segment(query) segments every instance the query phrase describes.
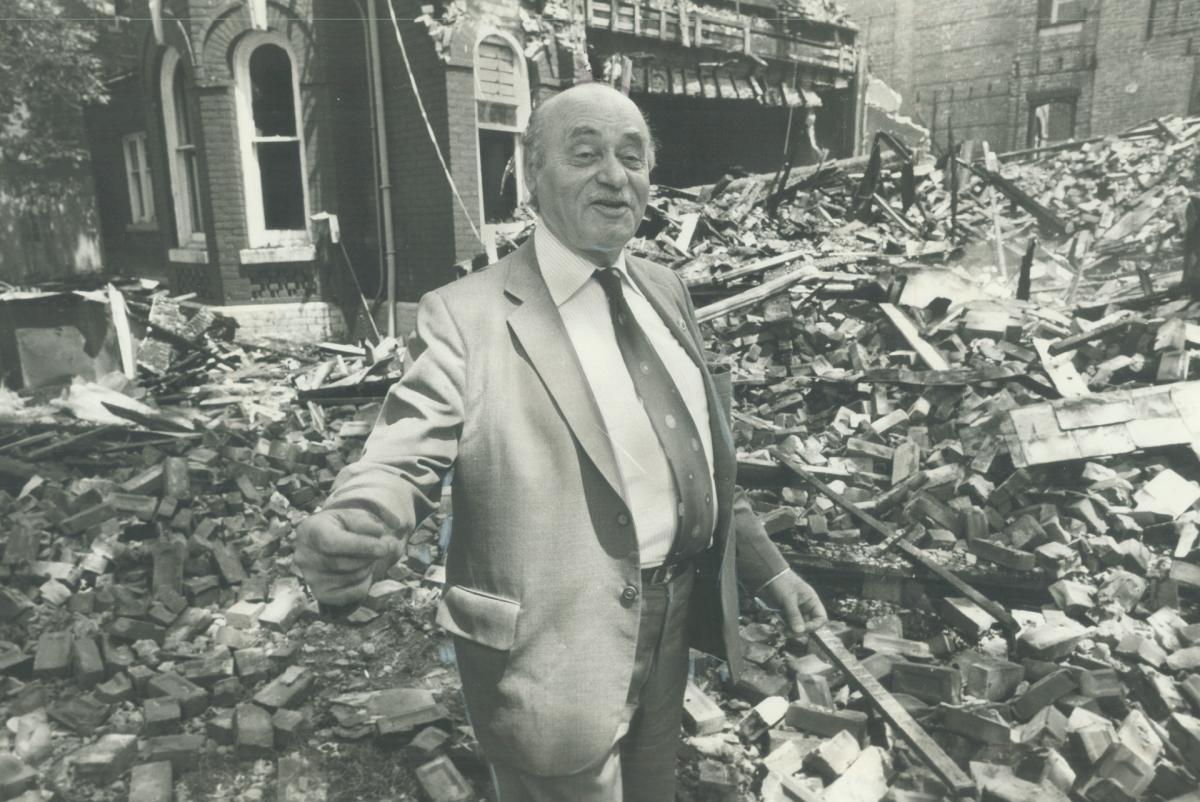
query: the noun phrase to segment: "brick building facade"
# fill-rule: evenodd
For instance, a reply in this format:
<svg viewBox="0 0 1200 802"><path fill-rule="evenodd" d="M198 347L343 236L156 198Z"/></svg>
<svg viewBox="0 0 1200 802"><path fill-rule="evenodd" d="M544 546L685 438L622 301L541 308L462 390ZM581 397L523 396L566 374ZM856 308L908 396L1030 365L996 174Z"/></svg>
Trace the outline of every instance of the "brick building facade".
<svg viewBox="0 0 1200 802"><path fill-rule="evenodd" d="M944 145L948 138L987 140L995 150L1015 150L1045 142L1118 132L1156 116L1199 112L1195 36L1200 33L1200 0L951 0L929 4L914 0L845 0L844 6L861 27L870 71L904 95L904 112L930 127L935 142Z"/></svg>
<svg viewBox="0 0 1200 802"><path fill-rule="evenodd" d="M647 110L655 133L664 143L666 183L700 183L730 165L772 170L781 159L790 108L799 145L820 144L836 155L854 152L857 95L855 29L839 19L782 19L772 4L717 3L711 8L654 0L571 0L550 5L534 0L472 0L423 8L416 0L392 0L397 22L393 28L387 0L373 0L379 33L381 114L374 114L369 32L360 0L130 0L117 11L126 15L109 104L87 110L86 123L93 164L105 264L110 271L165 279L174 293L190 293L237 316L245 329L286 336L334 333L360 304L346 263L353 264L369 298L381 292L387 272L384 199L391 205L397 299L409 303L455 276L453 265L484 250L482 242L506 230L523 193L519 137L533 105L590 71L624 85ZM321 212L338 215L342 244L332 245ZM429 134L436 139L462 201L456 199ZM381 119L385 152L376 148L376 119ZM377 167L386 157L388 174L382 179ZM765 158L764 137L777 142Z"/></svg>

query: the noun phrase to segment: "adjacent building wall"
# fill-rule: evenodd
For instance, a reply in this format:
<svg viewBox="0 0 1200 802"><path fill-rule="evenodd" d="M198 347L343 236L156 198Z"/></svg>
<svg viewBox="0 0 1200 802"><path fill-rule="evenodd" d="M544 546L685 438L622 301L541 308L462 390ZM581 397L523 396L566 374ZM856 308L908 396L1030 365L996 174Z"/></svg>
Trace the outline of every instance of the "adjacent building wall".
<svg viewBox="0 0 1200 802"><path fill-rule="evenodd" d="M870 71L904 96L902 112L930 128L936 145L945 146L952 129L955 140L987 140L997 151L1029 147L1032 110L1046 102L1074 103L1074 138L1118 132L1153 117L1198 112L1197 54L1200 50L1200 0L1089 0L1084 22L1062 25L1038 24L1047 4L1036 0L943 0L934 4L907 0L845 0L844 5L863 30Z"/></svg>
<svg viewBox="0 0 1200 802"><path fill-rule="evenodd" d="M904 97L902 112L930 129L934 142L944 145L952 131L955 140L972 139L1009 144L1012 130L1010 98L1016 42L1025 18L1033 20L1037 5L1019 0L949 0L927 4L912 0L848 0L843 4L864 32L870 74L881 78Z"/></svg>
<svg viewBox="0 0 1200 802"><path fill-rule="evenodd" d="M217 306L255 305L257 320L274 304L283 316L295 304L330 301L348 320L360 314L362 305L349 269L352 264L369 302L381 298L387 285L380 204L383 192L391 198L398 302L409 302L456 277L455 264L484 252L475 74L476 45L485 37L498 35L513 47L535 104L575 80L571 49L530 39L542 35L514 0L473 0L454 26L434 33L416 19L424 13L421 0L395 0L395 27L386 0L374 0L382 65L382 113L389 166L384 188L379 186L373 162L375 133L362 6L355 0L164 0L161 30L153 30L146 0L135 0L122 38L133 66L115 86L113 103L87 111L107 267L114 272L164 278L175 293L191 293ZM231 60L240 43L264 26L287 39L298 73L310 215L322 212L338 215L345 252L328 242L321 223L309 224L315 258L300 250L272 254L252 253L238 114L238 86ZM725 167L774 170L782 156L788 109L744 100L693 99L686 125L680 125L672 96L648 103L652 123L690 141L663 145L671 154L689 153L690 163L675 164L669 183L689 183L716 178ZM185 249L177 241L161 90L162 61L168 47L179 54L186 80L186 104L194 120L203 244ZM854 77L843 64L792 69L796 82L826 103L817 116L818 140L837 156L850 154L854 139ZM155 213L153 222L132 224L120 137L143 130L152 174ZM618 48L682 54L693 60L717 56L674 42L632 37ZM803 112L794 114L792 139L803 135Z"/></svg>
<svg viewBox="0 0 1200 802"><path fill-rule="evenodd" d="M1169 114L1196 113L1200 108L1197 103L1197 55L1200 51L1200 0L1158 0L1105 0L1099 20L1092 119L1092 127L1097 132L1118 132L1152 118ZM1155 13L1155 24L1151 25L1151 11Z"/></svg>

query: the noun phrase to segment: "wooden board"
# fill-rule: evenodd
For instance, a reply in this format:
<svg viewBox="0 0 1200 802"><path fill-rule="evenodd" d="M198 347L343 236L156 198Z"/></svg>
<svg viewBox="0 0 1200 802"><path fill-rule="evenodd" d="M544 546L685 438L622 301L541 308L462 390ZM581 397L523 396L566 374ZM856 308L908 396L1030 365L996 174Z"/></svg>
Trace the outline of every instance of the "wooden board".
<svg viewBox="0 0 1200 802"><path fill-rule="evenodd" d="M1072 362L1074 351L1068 352L1057 355L1052 355L1049 350L1051 344L1049 340L1034 338L1033 343L1041 361L1041 365L1060 394L1064 398L1072 398L1088 395L1090 391L1085 381Z"/></svg>
<svg viewBox="0 0 1200 802"><path fill-rule="evenodd" d="M879 303L879 307L922 360L931 370L950 370L950 365L943 355L929 343L921 337L915 324L900 310L895 305L888 303Z"/></svg>
<svg viewBox="0 0 1200 802"><path fill-rule="evenodd" d="M810 637L844 675L849 683L861 692L871 705L912 748L927 766L937 774L954 796L961 797L973 795L976 790L975 783L918 724L905 709L847 649L836 636L823 630L811 633Z"/></svg>

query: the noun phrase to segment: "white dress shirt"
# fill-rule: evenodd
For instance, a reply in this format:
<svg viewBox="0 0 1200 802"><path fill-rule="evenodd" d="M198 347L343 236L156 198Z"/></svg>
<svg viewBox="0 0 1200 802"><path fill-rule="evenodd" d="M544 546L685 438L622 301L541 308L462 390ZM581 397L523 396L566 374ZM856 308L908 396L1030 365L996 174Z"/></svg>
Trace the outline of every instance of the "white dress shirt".
<svg viewBox="0 0 1200 802"><path fill-rule="evenodd" d="M678 500L669 463L646 412L640 402L615 337L607 297L593 274L598 267L568 249L540 222L534 234L536 256L541 272L561 316L609 436L636 531L642 567L654 567L665 561L676 534ZM623 252L613 266L619 270L627 303L678 388L695 423L710 470L708 498L716 519L715 482L712 476L713 450L707 398L700 370L628 274Z"/></svg>

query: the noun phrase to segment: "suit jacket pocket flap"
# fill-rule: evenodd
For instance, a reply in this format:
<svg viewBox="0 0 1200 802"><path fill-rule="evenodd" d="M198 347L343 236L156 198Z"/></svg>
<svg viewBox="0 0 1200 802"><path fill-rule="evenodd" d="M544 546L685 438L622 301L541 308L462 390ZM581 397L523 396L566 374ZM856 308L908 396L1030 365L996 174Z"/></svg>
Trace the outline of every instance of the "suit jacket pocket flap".
<svg viewBox="0 0 1200 802"><path fill-rule="evenodd" d="M436 622L450 632L488 647L499 650L509 650L513 645L520 606L518 602L506 599L459 585L452 585L447 590L439 604Z"/></svg>

